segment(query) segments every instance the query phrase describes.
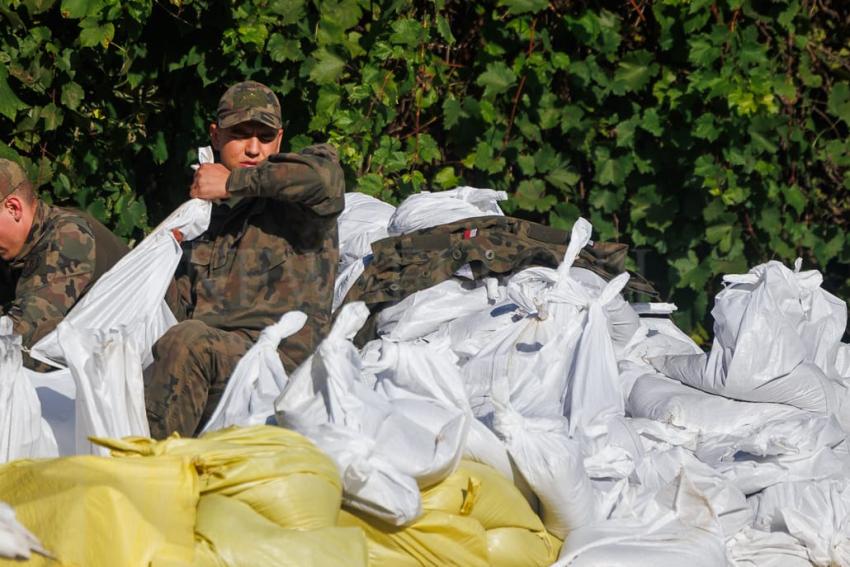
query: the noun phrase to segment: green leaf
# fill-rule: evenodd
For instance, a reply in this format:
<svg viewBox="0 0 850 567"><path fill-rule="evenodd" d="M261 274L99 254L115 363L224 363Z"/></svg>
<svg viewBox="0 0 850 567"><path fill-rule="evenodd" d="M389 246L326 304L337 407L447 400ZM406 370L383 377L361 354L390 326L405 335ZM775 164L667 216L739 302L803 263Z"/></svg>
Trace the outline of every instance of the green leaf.
<svg viewBox="0 0 850 567"><path fill-rule="evenodd" d="M559 189L564 190L575 186L580 179L579 174L567 168L559 167L549 172L545 177L546 181Z"/></svg>
<svg viewBox="0 0 850 567"><path fill-rule="evenodd" d="M304 58L300 43L297 39L285 39L281 34L274 34L268 39L267 50L271 59L276 62L293 61L300 61Z"/></svg>
<svg viewBox="0 0 850 567"><path fill-rule="evenodd" d="M651 79L658 72L658 65L652 62L652 54L645 51L637 51L624 56L614 74L614 81L612 84L612 91L616 94L622 95L626 93L638 91L648 84Z"/></svg>
<svg viewBox="0 0 850 567"><path fill-rule="evenodd" d="M341 74L345 66L345 62L335 54L323 48L322 48L313 53L316 62L309 74L310 79L316 84L323 85L334 83Z"/></svg>
<svg viewBox="0 0 850 567"><path fill-rule="evenodd" d="M459 101L454 98L446 98L443 103L443 108L444 126L448 131L457 124L460 118L466 116Z"/></svg>
<svg viewBox="0 0 850 567"><path fill-rule="evenodd" d="M80 33L79 40L81 47L93 47L101 44L104 48L108 46L114 36L115 30L113 23L99 24L95 18L88 17L81 21L80 26L82 30Z"/></svg>
<svg viewBox="0 0 850 567"><path fill-rule="evenodd" d="M834 84L829 94L827 104L827 109L830 113L844 121L846 124L850 124L850 87L847 82L843 81Z"/></svg>
<svg viewBox="0 0 850 567"><path fill-rule="evenodd" d="M444 17L439 14L436 18L436 22L438 31L441 37L445 40L448 45L453 45L456 41L456 39L452 33L448 20Z"/></svg>
<svg viewBox="0 0 850 567"><path fill-rule="evenodd" d="M357 181L357 191L373 196L380 196L384 188L384 184L383 177L377 174L371 173L359 177Z"/></svg>
<svg viewBox="0 0 850 567"><path fill-rule="evenodd" d="M549 0L499 0L498 6L507 7L510 14L517 15L527 13L537 13L547 8L549 4Z"/></svg>
<svg viewBox="0 0 850 567"><path fill-rule="evenodd" d="M72 81L63 85L60 98L61 103L68 108L72 110L79 108L81 102L84 98L85 94L82 87L77 83Z"/></svg>
<svg viewBox="0 0 850 567"><path fill-rule="evenodd" d="M512 70L503 62L487 63L486 71L477 78L476 84L485 87L484 97L491 97L502 93L508 90L516 81L516 76Z"/></svg>
<svg viewBox="0 0 850 567"><path fill-rule="evenodd" d="M54 103L50 103L40 110L40 117L43 119L45 131L52 131L57 129L62 124L63 118L63 113Z"/></svg>
<svg viewBox="0 0 850 567"><path fill-rule="evenodd" d="M460 180L455 173L454 168L450 167L444 167L435 175L434 180L436 184L445 189L456 187L460 184Z"/></svg>
<svg viewBox="0 0 850 567"><path fill-rule="evenodd" d="M539 179L525 180L518 185L514 198L521 207L528 210L535 210L539 212L547 212L556 204L557 200L554 196L545 194L545 185L543 181Z"/></svg>
<svg viewBox="0 0 850 567"><path fill-rule="evenodd" d="M26 104L18 98L7 82L8 73L5 65L0 65L0 114L14 121L18 110L22 110L27 108Z"/></svg>
<svg viewBox="0 0 850 567"><path fill-rule="evenodd" d="M164 132L162 131L158 131L155 136L153 142L150 146L150 150L152 154L155 163L161 165L168 159L168 148Z"/></svg>
<svg viewBox="0 0 850 567"><path fill-rule="evenodd" d="M60 12L63 18L80 19L90 16L95 16L101 11L103 4L103 0L62 0L60 7Z"/></svg>

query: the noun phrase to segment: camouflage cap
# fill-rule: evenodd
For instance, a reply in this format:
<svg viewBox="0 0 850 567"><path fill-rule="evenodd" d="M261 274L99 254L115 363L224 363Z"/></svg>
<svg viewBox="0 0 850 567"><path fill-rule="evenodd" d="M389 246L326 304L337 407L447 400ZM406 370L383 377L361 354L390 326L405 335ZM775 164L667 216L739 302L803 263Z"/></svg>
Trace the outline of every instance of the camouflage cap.
<svg viewBox="0 0 850 567"><path fill-rule="evenodd" d="M0 199L4 199L23 184L28 181L26 174L20 165L10 160L0 158Z"/></svg>
<svg viewBox="0 0 850 567"><path fill-rule="evenodd" d="M253 81L244 81L231 86L220 98L217 111L217 120L219 127L226 128L248 121L255 121L276 128L282 127L281 108L277 97L266 85Z"/></svg>

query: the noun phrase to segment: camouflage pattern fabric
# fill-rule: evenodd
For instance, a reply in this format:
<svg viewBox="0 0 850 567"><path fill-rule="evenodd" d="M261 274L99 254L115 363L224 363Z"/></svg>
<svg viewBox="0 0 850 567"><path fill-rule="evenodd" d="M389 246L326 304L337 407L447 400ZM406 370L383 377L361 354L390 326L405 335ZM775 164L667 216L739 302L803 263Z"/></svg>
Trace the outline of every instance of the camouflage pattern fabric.
<svg viewBox="0 0 850 567"><path fill-rule="evenodd" d="M222 331L197 320L188 320L173 326L155 345L153 351L154 361L151 374L145 388L146 406L151 436L156 439L163 439L175 431L185 438L196 435L212 415L224 391L228 379L242 356L250 349L254 341L246 333Z"/></svg>
<svg viewBox="0 0 850 567"><path fill-rule="evenodd" d="M4 198L8 196L24 183L28 181L25 173L21 167L15 162L5 159L0 158L0 199Z"/></svg>
<svg viewBox="0 0 850 567"><path fill-rule="evenodd" d="M127 245L85 213L51 206L37 200L33 223L22 252L10 263L1 262L7 275L2 279L14 287L13 299L2 307L1 313L13 319L14 331L22 336L22 345L29 347L55 328L73 306L97 279L101 276L128 251ZM41 368L26 355L24 361L29 368ZM8 297L8 291L3 294Z"/></svg>
<svg viewBox="0 0 850 567"><path fill-rule="evenodd" d="M414 292L430 287L448 279L463 266L468 264L475 279L510 274L532 265L556 268L563 259L570 233L525 220L502 216L491 216L466 219L381 240L372 244L373 257L369 265L347 295L345 301L364 301L371 307L400 300ZM620 243L596 242L582 250L574 265L591 270L608 281L625 270L625 262L628 246ZM634 273L626 289L657 296L652 284Z"/></svg>
<svg viewBox="0 0 850 567"><path fill-rule="evenodd" d="M217 121L220 128L227 128L244 122L255 121L276 129L282 127L281 116L281 109L278 99L271 89L260 83L252 81L244 81L231 86L220 99L217 111Z"/></svg>
<svg viewBox="0 0 850 567"><path fill-rule="evenodd" d="M184 258L167 299L178 320L195 320L222 331L236 331L254 341L266 326L276 323L285 312L297 309L308 315L307 323L299 332L283 341L280 350L285 369L291 371L309 356L329 331L334 283L338 261L337 217L344 207L344 179L335 150L326 144L307 148L300 153L276 154L255 168L247 168L231 171L227 188L233 196L228 202L214 205L209 230L199 238L184 245ZM169 392L189 391L180 384L182 370L169 368L176 363L174 357L163 356L154 363L152 373L157 377L146 387L149 407L164 407L166 396L175 413L186 412L188 422L197 414L192 401ZM229 368L214 365L206 368L225 375L209 376L210 384L229 378ZM170 347L164 344L178 339L167 334L155 346L165 353ZM212 352L199 345L203 356L213 356ZM149 413L151 421L159 418Z"/></svg>
<svg viewBox="0 0 850 567"><path fill-rule="evenodd" d="M372 314L355 338L358 347L376 337L376 319L380 310L414 293L450 279L462 266L468 265L475 279L508 275L530 266L557 267L563 259L569 239L569 233L525 220L502 216L491 216L466 219L381 240L372 244L373 258L345 298L344 302L363 301L368 305ZM573 265L589 269L607 281L624 271L628 246L621 243L595 242L582 250ZM638 274L633 274L626 289L654 296L658 295L652 285Z"/></svg>

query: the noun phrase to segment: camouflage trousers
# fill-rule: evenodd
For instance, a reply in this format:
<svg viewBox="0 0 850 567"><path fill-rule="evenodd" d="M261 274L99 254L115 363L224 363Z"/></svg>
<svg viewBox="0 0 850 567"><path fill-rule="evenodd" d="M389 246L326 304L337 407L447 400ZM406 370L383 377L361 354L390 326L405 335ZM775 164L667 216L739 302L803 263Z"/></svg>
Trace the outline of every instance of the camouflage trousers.
<svg viewBox="0 0 850 567"><path fill-rule="evenodd" d="M240 358L254 345L255 337L248 331L225 331L210 326L199 320L186 320L172 327L155 344L153 350L154 360L146 377L145 398L150 431L153 438L162 439L177 431L183 438L197 435L212 415L220 400L228 381ZM285 367L291 368L293 363L281 354Z"/></svg>

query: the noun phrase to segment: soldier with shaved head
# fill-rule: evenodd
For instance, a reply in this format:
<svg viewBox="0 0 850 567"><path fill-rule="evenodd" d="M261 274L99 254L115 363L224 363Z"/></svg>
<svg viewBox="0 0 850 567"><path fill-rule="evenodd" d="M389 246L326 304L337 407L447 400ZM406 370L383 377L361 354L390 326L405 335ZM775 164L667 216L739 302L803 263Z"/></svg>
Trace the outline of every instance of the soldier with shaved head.
<svg viewBox="0 0 850 567"><path fill-rule="evenodd" d="M21 335L24 347L29 347L55 328L77 301L84 295L91 285L127 252L127 246L99 222L82 212L49 205L38 199L32 184L21 167L13 161L0 158L0 259L3 275L1 280L3 304L0 313L11 318L15 332ZM25 356L23 361L28 367L43 369L42 365Z"/></svg>
<svg viewBox="0 0 850 567"><path fill-rule="evenodd" d="M325 144L310 146L298 153L281 153L282 117L279 100L267 86L247 80L230 87L219 100L216 121L210 125L209 134L220 163L200 165L190 189L190 196L214 201L209 231L185 246L184 260L167 299L179 322L157 341L153 348L154 359L145 388L147 414L152 437L162 438L176 431L185 437L198 433L213 412L239 359L254 343L262 330L290 310L301 310L309 316L305 328L283 342L278 353L287 372L305 360L329 331L334 281L338 262L337 217L344 207L344 179L335 148Z"/></svg>

